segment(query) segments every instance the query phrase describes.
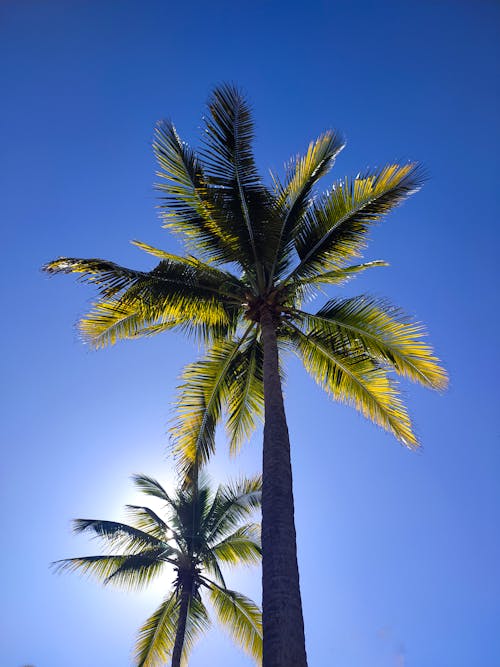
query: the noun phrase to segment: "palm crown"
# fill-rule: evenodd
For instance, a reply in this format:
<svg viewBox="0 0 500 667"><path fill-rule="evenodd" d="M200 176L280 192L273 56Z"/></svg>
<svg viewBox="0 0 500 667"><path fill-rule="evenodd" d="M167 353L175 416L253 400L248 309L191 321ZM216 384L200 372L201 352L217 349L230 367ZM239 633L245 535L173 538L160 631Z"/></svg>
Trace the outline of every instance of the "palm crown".
<svg viewBox="0 0 500 667"><path fill-rule="evenodd" d="M77 273L98 287L100 298L90 313L81 320L81 332L97 348L121 339L154 334L176 327L203 337L209 348L204 358L186 368L179 403L180 419L176 450L185 462L193 461L195 453L203 463L214 448L214 430L223 406L227 406L227 425L233 450L250 434L263 410L263 358L259 327L263 305L270 309L276 325L279 345L293 350L303 361L308 373L335 398L352 405L410 447L418 443L390 370L432 388L444 388L447 378L428 345L422 340L423 329L384 301L367 296L331 300L313 314L302 309L304 297L311 297L326 285L339 285L365 269L386 265L381 261L350 265L362 252L371 226L420 187L422 177L418 164L394 164L337 182L324 195L313 192L317 181L328 172L345 143L338 133L330 130L311 143L305 155L291 160L281 181L275 174L269 187L259 177L252 153L253 126L249 106L234 86L223 86L215 91L209 104L204 147L199 156L182 141L170 121L158 124L154 149L160 168L161 211L166 227L181 235L192 253L184 258L135 241L138 246L161 260L151 272L135 271L105 260L61 258L43 267L49 272Z"/></svg>
<svg viewBox="0 0 500 667"><path fill-rule="evenodd" d="M260 609L242 594L227 588L220 565L254 564L260 562L260 527L256 524L243 522L261 503L261 478L246 479L234 484L220 485L214 494L206 481L180 489L171 497L155 479L139 474L133 480L142 492L164 501L165 519L148 507L127 505L132 521L131 525L110 521L80 519L74 520L74 531L89 532L103 539L108 546L120 553L67 559L55 562L56 570L81 571L95 576L103 582L129 588L139 588L148 584L170 566L176 572L171 591L153 614L140 629L136 647L136 664L145 667L164 664L168 658L172 658L172 665L185 664L189 651L200 633L208 628L210 623L202 592L206 591L218 619L229 631L237 643L260 663L262 652L262 629Z"/></svg>

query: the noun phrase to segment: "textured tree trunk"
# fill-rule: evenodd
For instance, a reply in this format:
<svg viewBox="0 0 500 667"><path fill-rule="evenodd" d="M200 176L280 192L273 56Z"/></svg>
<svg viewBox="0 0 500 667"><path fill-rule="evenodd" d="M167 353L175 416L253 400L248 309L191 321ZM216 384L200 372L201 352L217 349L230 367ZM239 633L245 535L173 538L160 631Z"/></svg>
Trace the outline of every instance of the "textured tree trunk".
<svg viewBox="0 0 500 667"><path fill-rule="evenodd" d="M264 430L263 461L262 522L263 582L263 667L307 667L307 662L296 550L296 538L289 438L279 373L277 338L271 312L267 308L262 310L261 320L264 362L265 425Z"/></svg>
<svg viewBox="0 0 500 667"><path fill-rule="evenodd" d="M182 650L184 643L186 624L187 616L189 605L189 591L182 590L181 596L179 616L174 647L172 655L172 660L171 667L180 667L181 663Z"/></svg>

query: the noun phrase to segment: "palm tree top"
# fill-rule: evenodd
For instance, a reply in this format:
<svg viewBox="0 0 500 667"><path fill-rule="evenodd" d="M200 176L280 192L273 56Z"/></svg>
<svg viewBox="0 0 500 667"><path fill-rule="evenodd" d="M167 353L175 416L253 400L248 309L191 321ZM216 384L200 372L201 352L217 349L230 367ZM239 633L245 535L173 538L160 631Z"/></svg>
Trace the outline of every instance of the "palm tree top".
<svg viewBox="0 0 500 667"><path fill-rule="evenodd" d="M248 520L261 503L261 480L259 476L221 485L213 492L207 478L200 476L198 483L178 488L174 494L169 494L159 482L147 475L135 475L132 480L140 491L163 502L162 516L148 506L126 505L131 523L77 518L73 524L76 533L86 532L100 538L111 552L103 555L65 559L54 563L55 571L77 571L94 576L105 584L112 584L130 589L139 589L148 585L169 567L174 574L170 593L155 612L140 629L136 649L136 664L145 667L161 664L172 655L183 595L188 599L186 630L183 653L184 660L201 632L207 629L210 623L203 596L206 592L218 619L242 648L259 662L262 650L262 631L260 610L251 600L227 587L222 567L260 563L260 526Z"/></svg>
<svg viewBox="0 0 500 667"><path fill-rule="evenodd" d="M214 448L214 427L226 405L231 447L235 451L255 426L263 411L261 318L271 317L281 349L291 350L301 358L308 372L333 398L351 404L410 448L419 444L390 370L433 389L444 389L448 377L424 338L423 328L383 301L367 295L346 299L334 298L313 314L302 305L324 289L340 285L365 270L386 265L384 261L359 262L371 227L421 187L424 171L416 162L395 163L336 181L327 192L317 192L317 182L330 171L345 143L339 131L327 131L311 142L305 154L291 159L282 178L273 173L271 186L265 183L257 171L252 149L254 131L251 110L243 94L233 84L217 87L209 100L201 151L196 152L182 141L170 120L158 123L153 147L159 166L160 213L166 228L181 236L189 253L185 256L174 255L141 242L134 243L160 260L151 271L136 271L102 259L59 258L43 267L50 273L74 273L96 286L100 296L90 313L80 321L81 333L96 348L124 339L152 335L175 327L202 338L208 348L204 357L186 368L178 404L179 420L174 446L186 468L196 460L203 464Z"/></svg>

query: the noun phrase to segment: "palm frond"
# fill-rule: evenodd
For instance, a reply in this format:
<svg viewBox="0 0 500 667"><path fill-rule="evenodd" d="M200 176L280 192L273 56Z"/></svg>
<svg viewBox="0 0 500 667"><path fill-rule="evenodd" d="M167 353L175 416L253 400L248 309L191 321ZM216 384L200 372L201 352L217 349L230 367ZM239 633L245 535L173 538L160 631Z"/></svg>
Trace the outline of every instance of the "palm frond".
<svg viewBox="0 0 500 667"><path fill-rule="evenodd" d="M300 261L287 279L302 278L344 265L354 257L358 257L366 244L366 239L369 228L377 221L419 189L423 181L422 170L417 163L409 163L405 165L391 164L381 169L359 176L352 180L347 178L335 185L331 191L317 200L305 213L297 230L295 245Z"/></svg>
<svg viewBox="0 0 500 667"><path fill-rule="evenodd" d="M204 522L204 529L208 546L212 544L221 537L225 536L231 530L237 527L242 520L249 517L254 511L260 508L262 493L262 479L260 475L248 478L244 478L235 482L220 485L213 500L211 508Z"/></svg>
<svg viewBox="0 0 500 667"><path fill-rule="evenodd" d="M277 213L281 221L281 226L272 269L270 273L270 279L275 281L290 263L290 252L293 248L294 233L298 222L311 202L311 196L313 187L332 167L339 152L345 147L345 141L337 131L327 131L315 141L310 143L307 152L304 156L298 156L287 166L284 185L280 183L279 179L273 175L275 187L274 195L276 200Z"/></svg>
<svg viewBox="0 0 500 667"><path fill-rule="evenodd" d="M166 522L162 519L151 509L147 507L127 504L125 507L127 511L133 519L134 526L140 530L144 531L160 540L165 540L170 529Z"/></svg>
<svg viewBox="0 0 500 667"><path fill-rule="evenodd" d="M180 601L179 597L173 592L170 596L166 597L156 610L140 628L135 649L135 659L138 667L160 667L166 663L171 655L175 641Z"/></svg>
<svg viewBox="0 0 500 667"><path fill-rule="evenodd" d="M155 479L149 476L142 474L135 474L131 476L132 481L139 490L147 495L158 498L165 501L172 509L175 509L175 502L160 483Z"/></svg>
<svg viewBox="0 0 500 667"><path fill-rule="evenodd" d="M357 274L371 268L380 267L386 267L390 265L381 259L368 262L321 272L310 276L292 281L291 287L293 290L300 289L305 286L338 285L344 284Z"/></svg>
<svg viewBox="0 0 500 667"><path fill-rule="evenodd" d="M228 631L233 640L237 643L260 665L262 658L262 618L260 609L253 601L238 592L220 587L213 582L209 582L210 598L217 617L222 626Z"/></svg>
<svg viewBox="0 0 500 667"><path fill-rule="evenodd" d="M90 519L75 519L73 522L73 529L75 533L88 532L92 532L96 536L102 538L108 543L114 547L127 549L129 553L133 552L137 553L143 549L154 547L163 549L167 546L163 541L146 532L120 522Z"/></svg>
<svg viewBox="0 0 500 667"><path fill-rule="evenodd" d="M396 385L388 376L387 371L378 364L366 353L361 345L354 346L346 336L332 336L318 330L306 333L289 321L290 343L293 344L306 369L319 385L337 400L352 405L366 417L394 435L401 442L410 448L418 445L409 416L397 390Z"/></svg>
<svg viewBox="0 0 500 667"><path fill-rule="evenodd" d="M433 389L444 389L447 384L447 376L429 345L422 341L425 331L421 324L409 321L402 311L379 299L367 296L360 296L342 300L331 300L315 315L304 314L304 318L310 330L320 331L329 336L346 336L352 345L361 345L370 356L411 380Z"/></svg>
<svg viewBox="0 0 500 667"><path fill-rule="evenodd" d="M89 343L93 348L98 349L115 344L118 340L131 339L154 335L181 325L185 325L188 321L178 317L174 319L167 314L158 319L151 319L138 309L136 304L123 302L119 299L110 299L94 303L92 310L79 322L79 329L85 342Z"/></svg>
<svg viewBox="0 0 500 667"><path fill-rule="evenodd" d="M214 262L238 262L240 257L238 236L232 231L227 219L218 208L216 192L207 185L200 161L195 153L186 143L181 141L173 124L168 121L162 121L157 125L153 147L160 169L157 174L163 181L156 186L162 194L161 214L165 222L164 226L174 232L182 234L183 239L192 250Z"/></svg>
<svg viewBox="0 0 500 667"><path fill-rule="evenodd" d="M263 422L264 412L263 359L262 345L255 329L252 336L248 340L240 349L233 361L230 374L228 374L228 388L226 402L227 418L226 425L229 438L230 454L237 454L244 441L249 439L256 428L259 421Z"/></svg>
<svg viewBox="0 0 500 667"><path fill-rule="evenodd" d="M142 327L149 333L156 333L157 325L175 326L190 323L195 326L208 328L212 327L216 336L235 328L242 301L242 294L231 295L230 290L238 290L237 279L224 272L209 267L205 270L203 263L190 262L172 255L170 259L164 259L150 272L136 271L104 260L90 259L61 258L44 266L44 270L50 273L78 273L81 280L95 285L101 296L101 302L81 323L82 330L87 338L103 339L106 323L113 326L126 315L132 315L133 335L138 335Z"/></svg>
<svg viewBox="0 0 500 667"><path fill-rule="evenodd" d="M250 107L240 91L234 85L224 85L215 89L208 103L209 115L206 119L205 148L202 154L205 162L205 173L210 184L217 188L221 207L226 213L227 219L232 221L234 233L238 236L241 261L248 272L256 274L257 284L264 286L264 265L271 260L270 235L274 231L271 222L273 218L273 212L270 201L270 195L264 186L257 170L252 150L253 134L253 122Z"/></svg>
<svg viewBox="0 0 500 667"><path fill-rule="evenodd" d="M260 526L254 523L243 526L238 529L210 548L210 552L214 555L217 560L230 565L249 564L259 564L261 559L260 532Z"/></svg>
<svg viewBox="0 0 500 667"><path fill-rule="evenodd" d="M233 374L232 370L244 342L254 326L253 322L238 339L216 342L210 348L204 358L185 367L183 374L183 379L176 405L177 418L172 431L173 435L172 440L174 454L177 458L179 468L182 475L187 476L192 467L205 464L215 449L215 427L221 415L222 408L229 395Z"/></svg>
<svg viewBox="0 0 500 667"><path fill-rule="evenodd" d="M71 558L58 561L52 564L56 572L78 572L93 576L106 585L111 583L125 589L140 589L147 585L162 572L166 562L161 550L155 549L132 555L105 555Z"/></svg>

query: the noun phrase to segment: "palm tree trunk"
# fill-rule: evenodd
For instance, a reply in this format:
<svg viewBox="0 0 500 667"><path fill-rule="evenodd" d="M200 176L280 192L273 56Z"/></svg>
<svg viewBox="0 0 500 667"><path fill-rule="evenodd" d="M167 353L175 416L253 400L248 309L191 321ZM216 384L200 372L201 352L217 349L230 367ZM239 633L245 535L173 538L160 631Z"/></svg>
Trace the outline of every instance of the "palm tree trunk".
<svg viewBox="0 0 500 667"><path fill-rule="evenodd" d="M271 311L263 307L260 321L262 329L265 414L263 457L262 524L263 580L263 667L307 667L307 662L296 550L296 538L289 437L279 373L277 339Z"/></svg>
<svg viewBox="0 0 500 667"><path fill-rule="evenodd" d="M179 615L177 626L175 643L172 655L172 660L171 667L180 667L181 663L182 650L184 645L185 632L190 596L189 591L183 589L181 596Z"/></svg>

